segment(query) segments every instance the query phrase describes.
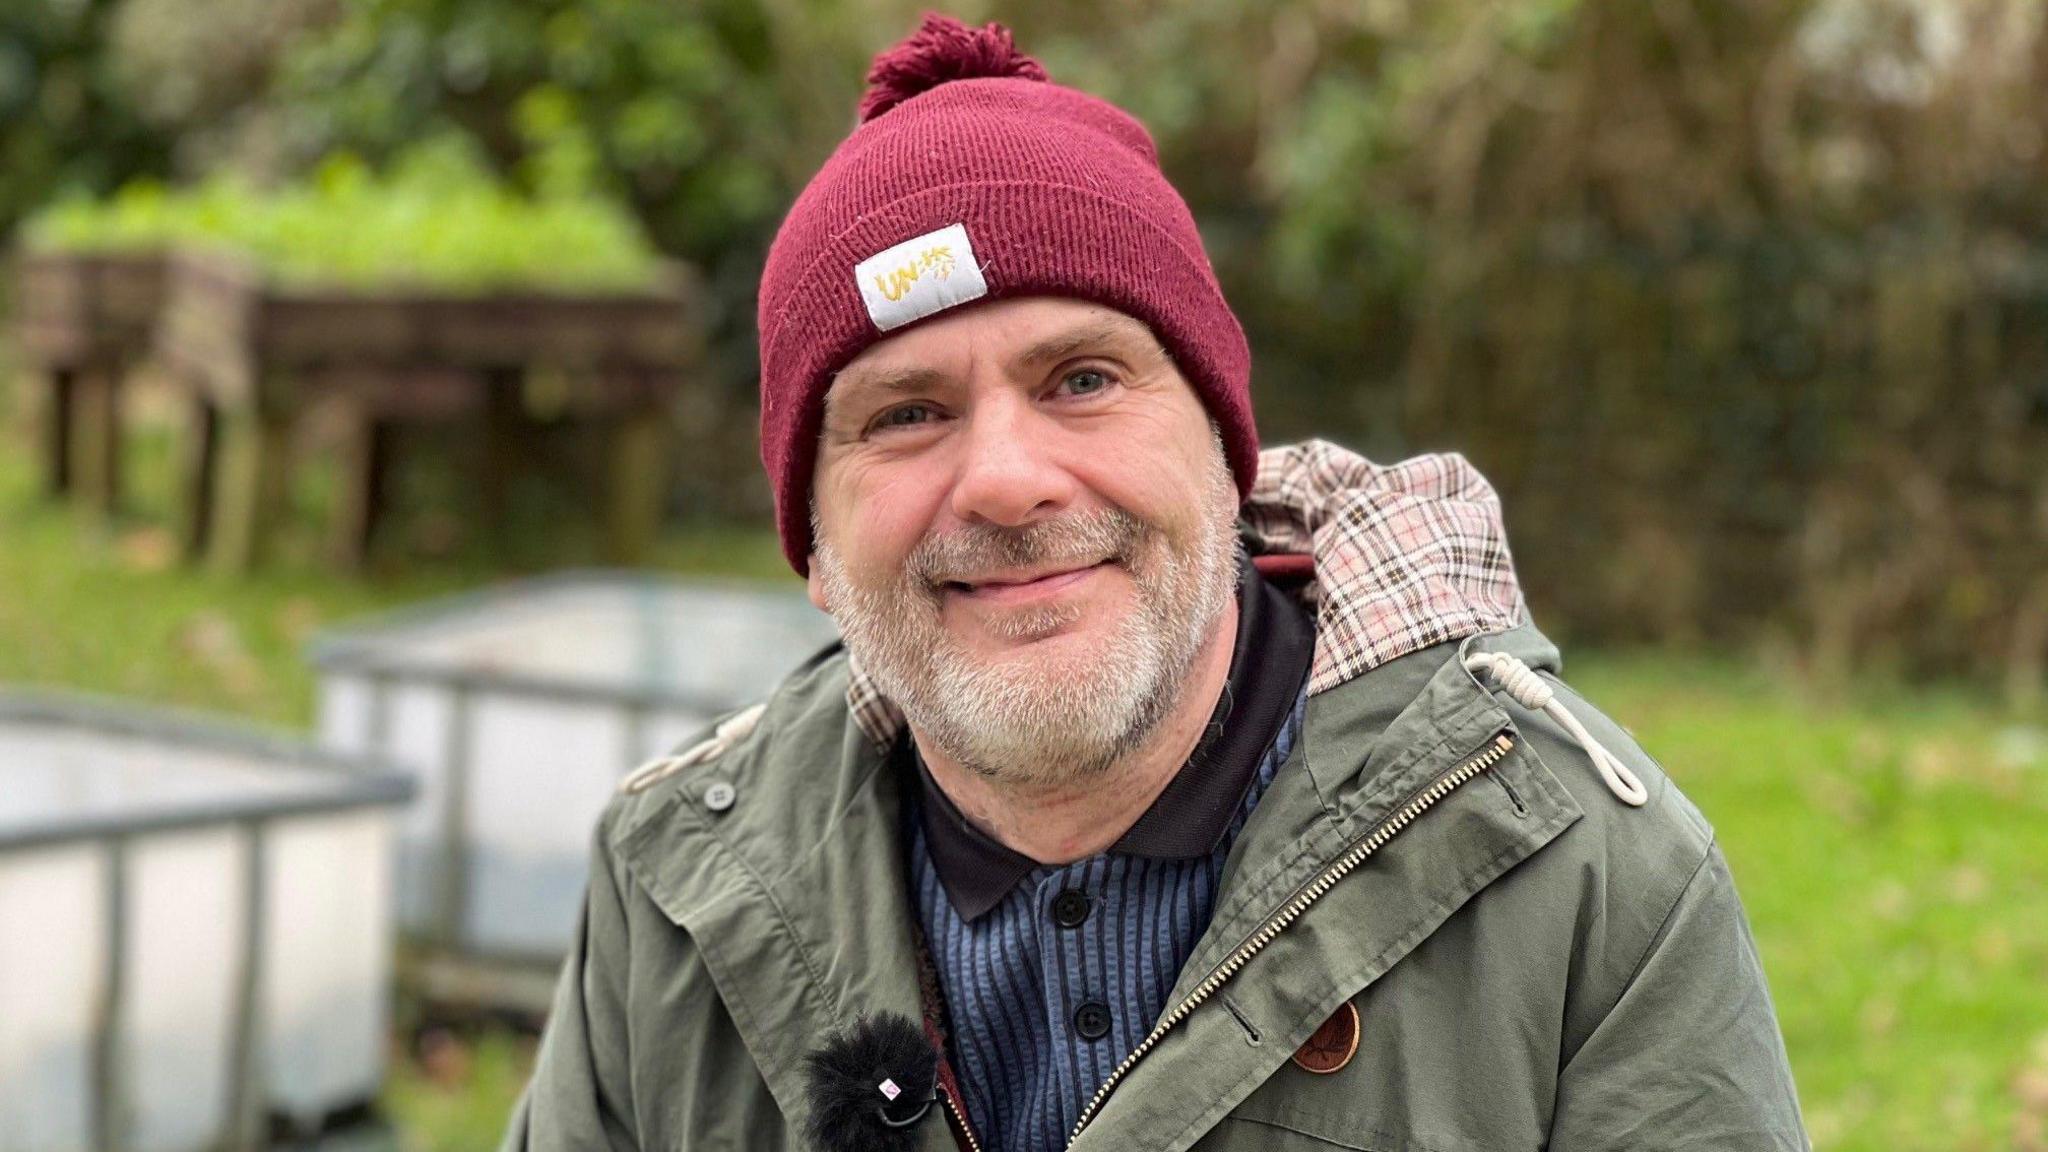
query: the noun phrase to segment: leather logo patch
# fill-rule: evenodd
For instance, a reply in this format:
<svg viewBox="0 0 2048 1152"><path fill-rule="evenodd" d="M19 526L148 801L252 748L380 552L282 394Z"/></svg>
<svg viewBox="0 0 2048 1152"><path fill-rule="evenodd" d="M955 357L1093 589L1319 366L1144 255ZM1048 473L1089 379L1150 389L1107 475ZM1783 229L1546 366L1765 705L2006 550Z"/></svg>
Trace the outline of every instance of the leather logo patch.
<svg viewBox="0 0 2048 1152"><path fill-rule="evenodd" d="M1338 1072L1350 1062L1358 1047L1360 1031L1360 1018L1356 1005L1347 1001L1311 1035L1292 1056L1292 1061L1306 1071L1317 1074L1328 1074Z"/></svg>

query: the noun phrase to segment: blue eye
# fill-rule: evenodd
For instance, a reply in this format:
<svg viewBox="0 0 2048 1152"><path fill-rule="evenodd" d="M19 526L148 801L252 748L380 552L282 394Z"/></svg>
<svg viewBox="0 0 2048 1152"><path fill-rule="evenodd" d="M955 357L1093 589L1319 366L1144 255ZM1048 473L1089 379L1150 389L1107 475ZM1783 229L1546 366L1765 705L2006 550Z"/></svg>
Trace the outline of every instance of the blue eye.
<svg viewBox="0 0 2048 1152"><path fill-rule="evenodd" d="M1111 380L1104 372L1092 369L1083 369L1068 374L1062 382L1070 394L1079 395L1090 395L1101 391L1110 385Z"/></svg>
<svg viewBox="0 0 2048 1152"><path fill-rule="evenodd" d="M932 414L926 405L902 405L886 412L876 420L875 426L879 428L911 426L927 422Z"/></svg>

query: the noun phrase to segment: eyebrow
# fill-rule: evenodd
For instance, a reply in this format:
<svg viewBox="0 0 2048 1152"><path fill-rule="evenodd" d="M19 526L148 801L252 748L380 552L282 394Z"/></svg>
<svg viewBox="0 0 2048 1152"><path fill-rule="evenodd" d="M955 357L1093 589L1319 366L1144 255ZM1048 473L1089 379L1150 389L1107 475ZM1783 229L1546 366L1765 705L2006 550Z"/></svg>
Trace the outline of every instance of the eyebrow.
<svg viewBox="0 0 2048 1152"><path fill-rule="evenodd" d="M834 422L849 401L871 396L887 397L924 392L944 384L945 374L934 369L919 367L900 369L884 369L876 372L844 371L836 376L823 397L823 420L828 426Z"/></svg>
<svg viewBox="0 0 2048 1152"><path fill-rule="evenodd" d="M1017 364L1028 366L1056 361L1084 348L1114 343L1136 337L1139 333L1129 324L1106 319L1092 322L1042 340L1017 357Z"/></svg>

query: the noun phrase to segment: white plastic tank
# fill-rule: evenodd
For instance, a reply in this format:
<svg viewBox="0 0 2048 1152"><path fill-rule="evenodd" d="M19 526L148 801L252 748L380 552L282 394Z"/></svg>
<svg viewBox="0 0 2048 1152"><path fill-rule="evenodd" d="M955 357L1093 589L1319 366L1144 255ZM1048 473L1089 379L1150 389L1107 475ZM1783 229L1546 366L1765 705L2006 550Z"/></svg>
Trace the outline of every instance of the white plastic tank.
<svg viewBox="0 0 2048 1152"><path fill-rule="evenodd" d="M195 718L67 697L0 692L0 1149L17 1152L115 1148L138 1152L183 1152L251 1145L278 1120L309 1132L372 1101L382 1083L387 1041L395 808L412 795L408 778L296 742Z"/></svg>
<svg viewBox="0 0 2048 1152"><path fill-rule="evenodd" d="M685 581L645 574L580 571L522 581L437 602L324 635L316 641L319 739L339 751L373 753L415 773L422 792L401 830L400 908L407 934L472 961L552 968L564 954L576 923L596 821L625 772L669 751L722 716L765 696L783 676L837 638L833 624L797 590Z"/></svg>

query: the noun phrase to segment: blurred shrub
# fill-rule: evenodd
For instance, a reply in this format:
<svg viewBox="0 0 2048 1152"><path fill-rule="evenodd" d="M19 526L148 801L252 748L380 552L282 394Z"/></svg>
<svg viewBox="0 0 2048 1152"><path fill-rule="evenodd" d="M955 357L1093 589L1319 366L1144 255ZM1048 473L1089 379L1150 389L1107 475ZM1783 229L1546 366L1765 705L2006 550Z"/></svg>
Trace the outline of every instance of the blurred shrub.
<svg viewBox="0 0 2048 1152"><path fill-rule="evenodd" d="M170 135L146 123L117 74L108 45L116 0L11 0L0 4L0 234L53 195L65 191L103 192L136 175L165 172L169 161Z"/></svg>
<svg viewBox="0 0 2048 1152"><path fill-rule="evenodd" d="M1392 454L1430 447L1467 450L1502 489L1522 571L1542 619L1559 632L1612 641L1785 641L1823 670L1873 662L1907 670L2004 674L2017 696L2038 695L2048 648L2048 169L2042 128L2048 61L2041 6L2028 0L1581 0L1294 2L1249 9L1220 0L1130 5L1034 4L1019 30L1057 76L1107 94L1144 116L1199 217L1226 288L1252 336L1262 425L1269 439L1321 432Z"/></svg>
<svg viewBox="0 0 2048 1152"><path fill-rule="evenodd" d="M681 399L678 416L692 466L680 479L676 504L698 516L762 517L769 507L752 436L756 373L753 308L760 268L775 226L803 181L851 126L865 66L874 49L908 29L921 5L901 0L489 0L339 0L337 17L287 46L261 102L276 126L255 134L263 145L306 158L344 147L380 161L422 136L454 130L476 141L502 174L536 192L560 181L586 181L628 203L661 249L691 261L706 282L707 376Z"/></svg>
<svg viewBox="0 0 2048 1152"><path fill-rule="evenodd" d="M396 152L423 134L458 131L477 141L501 172L537 191L560 180L589 181L629 203L659 245L704 269L725 312L719 318L729 379L742 388L752 380L752 298L767 242L794 192L849 126L871 44L907 26L913 6L856 0L791 3L727 0L681 5L661 0L345 0L336 19L292 43L264 100L289 125L279 133L305 156L345 147L375 159Z"/></svg>
<svg viewBox="0 0 2048 1152"><path fill-rule="evenodd" d="M295 39L338 18L343 0L124 0L113 10L108 29L111 70L143 118L152 125L173 133L178 143L180 164L188 168L221 160L229 140L243 146L234 159L247 164L252 158L242 132L266 118L264 103L252 99L271 82L280 57Z"/></svg>
<svg viewBox="0 0 2048 1152"><path fill-rule="evenodd" d="M24 234L30 245L77 250L135 249L198 244L233 248L253 258L279 281L380 288L424 287L469 293L502 288L597 290L643 287L656 275L656 256L631 215L609 200L563 185L535 198L511 193L469 154L462 141L450 139L406 153L381 179L351 155L332 156L307 182L264 190L229 172L188 189L169 189L156 182L130 183L107 201L63 200L29 221Z"/></svg>

